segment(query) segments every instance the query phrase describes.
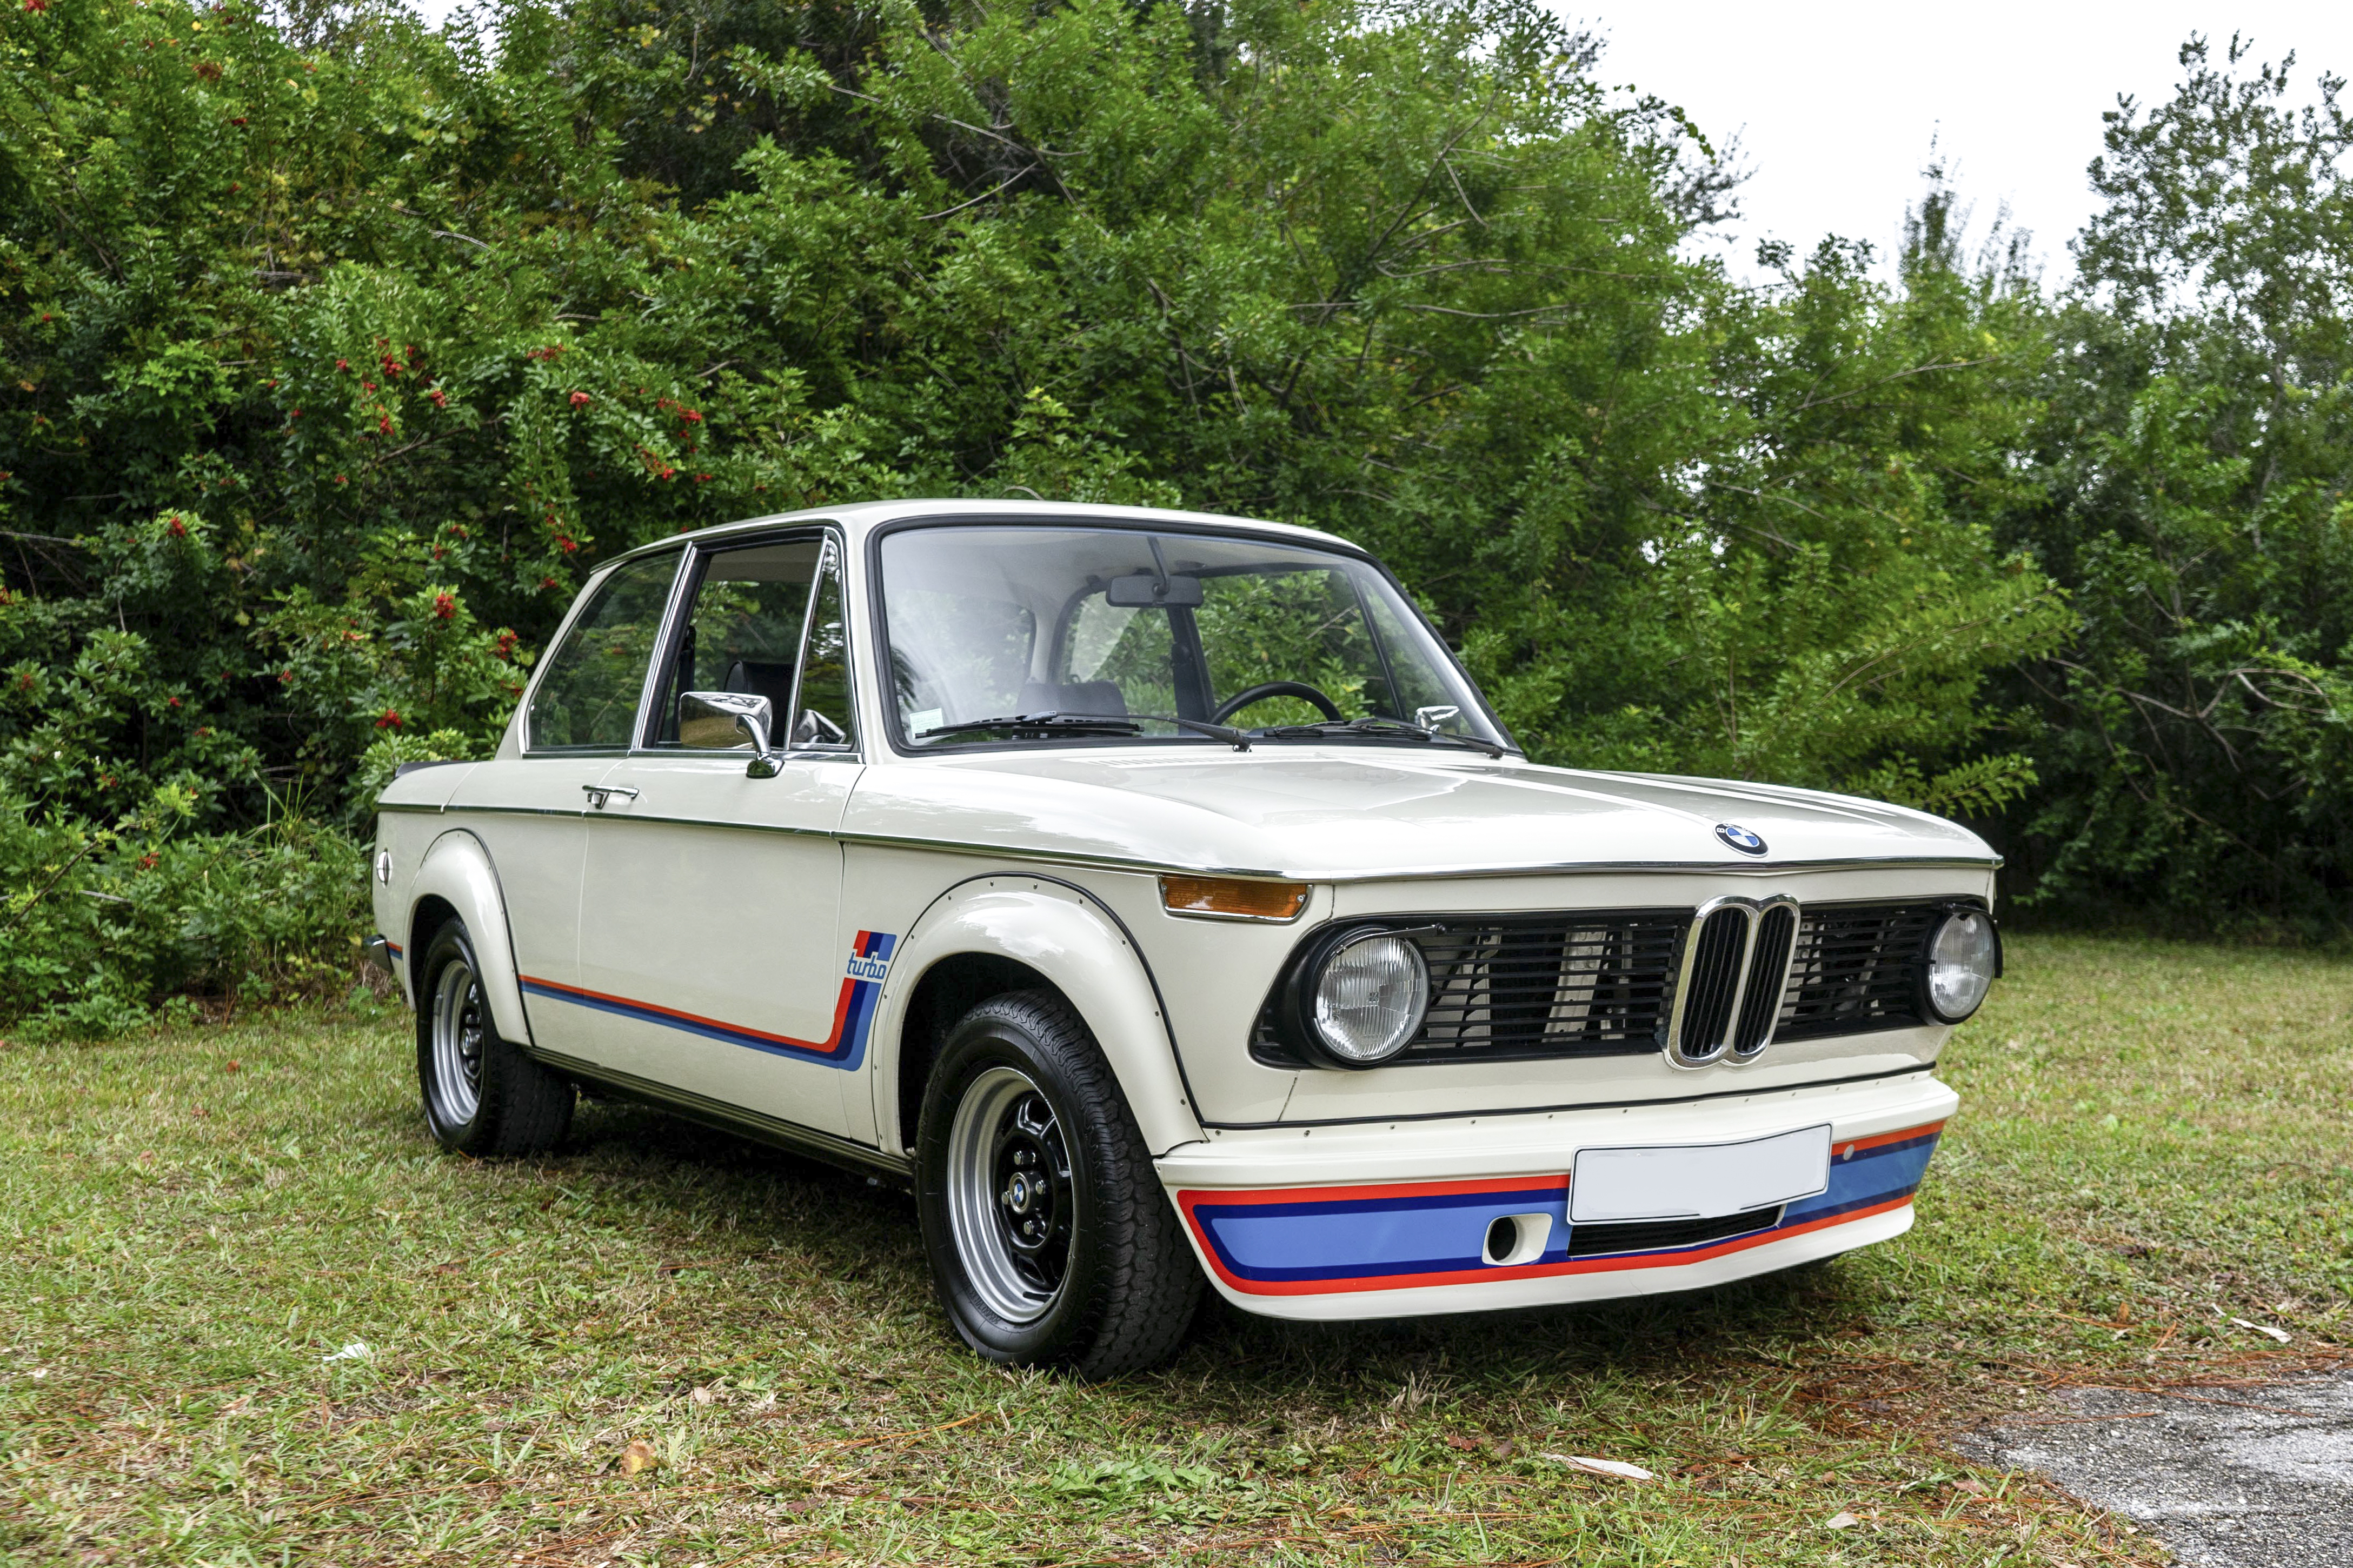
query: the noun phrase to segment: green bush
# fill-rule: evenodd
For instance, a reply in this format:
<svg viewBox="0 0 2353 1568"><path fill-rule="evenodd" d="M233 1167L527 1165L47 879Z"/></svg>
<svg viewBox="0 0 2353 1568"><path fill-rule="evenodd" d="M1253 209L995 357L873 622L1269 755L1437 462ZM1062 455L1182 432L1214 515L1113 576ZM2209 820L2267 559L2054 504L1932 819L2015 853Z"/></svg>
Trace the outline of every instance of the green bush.
<svg viewBox="0 0 2353 1568"><path fill-rule="evenodd" d="M195 806L192 790L164 785L139 810L101 829L54 816L37 821L17 802L0 801L0 863L15 893L0 908L0 994L16 1003L16 1027L31 1034L105 1035L148 1019L156 998L194 993L221 997L231 1006L257 1005L349 984L355 973L357 923L363 919L365 850L345 832L290 815L240 832L185 832Z"/></svg>

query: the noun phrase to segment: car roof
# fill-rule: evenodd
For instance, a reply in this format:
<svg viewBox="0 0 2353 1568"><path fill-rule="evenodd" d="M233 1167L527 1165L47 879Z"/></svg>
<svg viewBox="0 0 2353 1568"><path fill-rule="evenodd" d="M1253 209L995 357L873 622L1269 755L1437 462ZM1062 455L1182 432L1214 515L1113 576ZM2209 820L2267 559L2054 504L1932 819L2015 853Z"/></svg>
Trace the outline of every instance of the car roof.
<svg viewBox="0 0 2353 1568"><path fill-rule="evenodd" d="M1356 552L1362 549L1339 536L1293 524L1184 510L1065 502L937 498L856 503L756 517L694 530L638 546L614 558L606 566L687 542L703 543L794 523L832 521L844 529L853 548L877 528L898 521L920 520L948 525L1074 522L1091 521L1166 525L1190 531L1239 531Z"/></svg>

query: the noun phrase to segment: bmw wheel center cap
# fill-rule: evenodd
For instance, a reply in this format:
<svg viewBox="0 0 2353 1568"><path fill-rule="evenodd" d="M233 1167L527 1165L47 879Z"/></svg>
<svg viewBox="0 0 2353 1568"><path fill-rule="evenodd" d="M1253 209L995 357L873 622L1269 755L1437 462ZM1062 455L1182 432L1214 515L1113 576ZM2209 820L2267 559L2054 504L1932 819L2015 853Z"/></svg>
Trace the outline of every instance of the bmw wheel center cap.
<svg viewBox="0 0 2353 1568"><path fill-rule="evenodd" d="M1748 855L1761 855L1767 852L1767 844L1761 837L1750 830L1736 825L1725 823L1716 825L1715 831L1719 840L1734 849Z"/></svg>

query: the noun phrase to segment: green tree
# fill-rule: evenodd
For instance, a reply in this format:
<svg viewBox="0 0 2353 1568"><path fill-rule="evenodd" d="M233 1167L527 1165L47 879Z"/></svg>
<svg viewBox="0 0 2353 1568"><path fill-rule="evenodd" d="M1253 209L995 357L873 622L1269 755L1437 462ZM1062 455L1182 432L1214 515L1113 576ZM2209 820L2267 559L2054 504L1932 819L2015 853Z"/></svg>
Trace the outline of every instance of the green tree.
<svg viewBox="0 0 2353 1568"><path fill-rule="evenodd" d="M2106 151L2091 170L2105 206L2078 241L2080 271L2044 392L2050 413L2036 436L2040 497L2007 516L2000 531L2069 586L2080 626L2063 653L2028 667L2021 684L2047 726L2045 784L2016 838L2021 869L2042 901L2084 913L2143 908L2199 927L2264 921L2315 932L2342 928L2353 869L2353 760L2346 734L2353 648L2353 557L2347 482L2353 474L2353 132L2331 77L2299 108L2288 60L2255 67L2237 38L2220 60L2196 37L2180 51L2185 78L2171 99L2146 109L2127 100L2107 116Z"/></svg>
<svg viewBox="0 0 2353 1568"><path fill-rule="evenodd" d="M286 803L356 828L393 761L487 745L585 572L615 552L688 527L840 500L924 493L1164 501L1312 522L1388 556L1546 761L1702 771L1888 793L1947 810L1996 806L2028 776L2028 749L1982 709L1987 674L2050 645L2048 585L1996 551L1983 526L2029 402L2012 384L2039 328L2014 268L1960 264L1934 208L1891 286L1836 246L1751 291L1685 252L1729 196L1727 174L1680 110L1596 79L1596 44L1529 0L833 7L747 0L515 0L485 33L430 33L395 9L312 7L290 32L181 0L58 0L7 15L0 49L0 805L18 824L3 880L118 876L146 804L171 791L174 843L247 844L253 864L287 868ZM18 969L0 1016L255 973L214 918L169 920L181 883L139 895L184 946L119 972ZM0 966L36 951L0 931Z"/></svg>

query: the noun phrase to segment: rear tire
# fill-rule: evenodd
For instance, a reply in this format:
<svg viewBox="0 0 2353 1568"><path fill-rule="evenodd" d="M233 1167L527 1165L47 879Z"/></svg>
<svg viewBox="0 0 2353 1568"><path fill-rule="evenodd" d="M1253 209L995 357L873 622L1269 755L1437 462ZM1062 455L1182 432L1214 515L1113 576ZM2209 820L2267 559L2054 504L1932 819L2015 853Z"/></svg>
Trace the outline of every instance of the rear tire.
<svg viewBox="0 0 2353 1568"><path fill-rule="evenodd" d="M572 1083L533 1060L496 1031L470 934L461 921L453 920L440 927L427 948L417 994L417 1071L427 1123L438 1142L453 1151L479 1156L519 1157L543 1153L559 1145L568 1129L575 1100Z"/></svg>
<svg viewBox="0 0 2353 1568"><path fill-rule="evenodd" d="M960 1338L986 1359L1022 1365L1059 1365L1092 1379L1154 1365L1175 1352L1198 1306L1203 1281L1139 1130L1097 1045L1068 1004L1045 992L997 996L973 1008L953 1029L926 1086L917 1140L918 1205L923 1239L938 1296Z"/></svg>

